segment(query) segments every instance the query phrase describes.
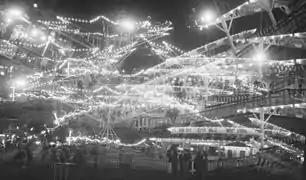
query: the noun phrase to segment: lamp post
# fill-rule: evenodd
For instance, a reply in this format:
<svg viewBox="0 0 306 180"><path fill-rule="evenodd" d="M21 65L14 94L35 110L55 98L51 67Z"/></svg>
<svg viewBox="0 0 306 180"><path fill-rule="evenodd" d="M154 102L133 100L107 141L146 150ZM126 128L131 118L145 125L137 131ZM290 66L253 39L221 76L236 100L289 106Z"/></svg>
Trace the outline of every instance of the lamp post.
<svg viewBox="0 0 306 180"><path fill-rule="evenodd" d="M253 59L259 63L259 79L262 80L263 80L263 75L262 68L263 60L264 62L267 58L266 53L265 55L265 50L262 43L260 45L259 43L259 47L260 48L256 49L256 53ZM262 106L260 107L259 114L260 118L259 119L261 123L261 148L264 148L265 132L265 125L268 120L269 120L272 115L271 113L267 119L265 119L265 110L262 103Z"/></svg>
<svg viewBox="0 0 306 180"><path fill-rule="evenodd" d="M13 103L15 100L15 96L16 88L21 88L25 87L26 83L26 81L22 79L18 79L18 80L13 81L12 86L12 99Z"/></svg>
<svg viewBox="0 0 306 180"><path fill-rule="evenodd" d="M304 140L303 144L304 148L303 146L304 151L304 155L303 159L304 157L303 162L303 167L302 165L303 171L302 172L304 173L303 176L304 179L306 179L306 165L305 161L306 151L306 140ZM306 134L305 131L305 127L304 129L304 133L303 131L305 137Z"/></svg>
<svg viewBox="0 0 306 180"><path fill-rule="evenodd" d="M69 147L71 145L72 137L72 130L70 128L69 132L68 143Z"/></svg>
<svg viewBox="0 0 306 180"><path fill-rule="evenodd" d="M12 89L12 101L15 102L15 86L13 86Z"/></svg>
<svg viewBox="0 0 306 180"><path fill-rule="evenodd" d="M259 113L260 119L259 117L261 124L261 148L264 148L264 144L265 130L265 124L264 109L261 105ZM258 52L256 53L254 59L256 62L257 60L260 65L261 65L263 60L264 60L265 56L266 55L262 52L260 51L256 51ZM259 66L259 72L260 80L262 80L263 79L263 75L261 70L261 66Z"/></svg>

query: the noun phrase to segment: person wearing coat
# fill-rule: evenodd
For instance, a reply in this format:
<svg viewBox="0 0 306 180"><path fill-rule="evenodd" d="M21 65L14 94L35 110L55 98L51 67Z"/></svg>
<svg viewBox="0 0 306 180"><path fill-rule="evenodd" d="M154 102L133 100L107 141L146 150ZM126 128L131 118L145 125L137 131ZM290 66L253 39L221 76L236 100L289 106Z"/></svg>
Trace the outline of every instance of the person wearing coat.
<svg viewBox="0 0 306 180"><path fill-rule="evenodd" d="M203 162L204 160L203 164L204 162L204 166L203 170L204 174L203 173L204 177L207 175L209 166L208 156L207 152L204 152L204 157Z"/></svg>
<svg viewBox="0 0 306 180"><path fill-rule="evenodd" d="M203 151L199 151L195 158L195 166L197 179L200 180L204 179L206 174L207 174L208 168L208 157L207 153Z"/></svg>
<svg viewBox="0 0 306 180"><path fill-rule="evenodd" d="M179 167L180 173L183 177L185 173L185 168L183 167L185 167L184 152L181 152L178 157L179 161Z"/></svg>
<svg viewBox="0 0 306 180"><path fill-rule="evenodd" d="M178 153L176 147L172 147L170 150L169 159L170 164L171 162L171 172L173 176L174 177L176 178L177 177L178 169Z"/></svg>
<svg viewBox="0 0 306 180"><path fill-rule="evenodd" d="M99 153L98 155L99 151L98 153L99 150L97 145L93 146L93 147L90 152L91 155L93 159L94 163L94 167L97 168L98 168L98 160L99 156L98 158Z"/></svg>
<svg viewBox="0 0 306 180"><path fill-rule="evenodd" d="M191 159L191 154L190 157L187 151L183 151L179 156L180 169L180 173L183 177L187 178L189 174L189 166Z"/></svg>

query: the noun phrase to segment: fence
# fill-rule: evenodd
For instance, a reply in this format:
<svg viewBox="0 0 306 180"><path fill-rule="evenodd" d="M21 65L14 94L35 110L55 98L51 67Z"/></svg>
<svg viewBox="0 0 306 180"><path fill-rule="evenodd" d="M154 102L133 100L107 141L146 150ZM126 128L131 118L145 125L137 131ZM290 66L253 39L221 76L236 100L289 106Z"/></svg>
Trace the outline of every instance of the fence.
<svg viewBox="0 0 306 180"><path fill-rule="evenodd" d="M80 165L69 162L69 158L65 158L65 162L57 162L52 164L54 176L54 180L67 180L68 176L71 171L70 168L81 168L80 171L86 166L91 166L95 167L96 162L96 168L114 168L132 170L151 170L153 171L168 172L170 163L166 160L159 160L143 156L136 156L132 158L128 161L124 161L120 160L119 156L109 156L105 154L101 154L96 156L89 155L85 155L84 160L86 160L84 163L83 161L81 167L78 166ZM292 174L295 176L298 174L299 166L290 164L279 160L269 153L262 153L251 156L239 158L224 159L214 160L209 160L207 169L209 172L213 172L218 169L235 169L251 167L258 170L266 173L275 174L283 173ZM193 161L191 161L189 170L192 174L196 173L195 165Z"/></svg>
<svg viewBox="0 0 306 180"><path fill-rule="evenodd" d="M169 166L169 164L167 160L156 160L148 158L146 159L139 159L135 158L128 164L126 164L122 162L121 163L119 159L107 159L99 160L98 165L100 167L106 167L119 168L123 166L121 165L126 165L130 167L128 168L134 169L141 170L139 169L148 170L154 170L167 171ZM208 169L209 171L213 171L219 168L235 168L251 166L255 166L256 162L256 157L254 156L250 156L248 157L231 159L213 160L209 160L208 165ZM191 167L190 172L195 172L194 166L194 161L191 161Z"/></svg>
<svg viewBox="0 0 306 180"><path fill-rule="evenodd" d="M231 169L238 168L253 167L261 171L264 171L272 174L280 172L293 173L294 169L298 169L298 166L292 167L292 164L287 164L283 162L276 161L272 158L268 158L264 155L261 154L257 155L239 158L224 159L216 160L209 160L208 165L208 171L212 172L220 168L223 169ZM168 171L170 164L165 160L142 159L134 158L131 163L127 165L130 169L143 170L151 170ZM99 165L102 167L122 168L123 164L117 159L109 159L105 161ZM196 173L194 161L191 161L191 165L190 169L189 169L191 173Z"/></svg>

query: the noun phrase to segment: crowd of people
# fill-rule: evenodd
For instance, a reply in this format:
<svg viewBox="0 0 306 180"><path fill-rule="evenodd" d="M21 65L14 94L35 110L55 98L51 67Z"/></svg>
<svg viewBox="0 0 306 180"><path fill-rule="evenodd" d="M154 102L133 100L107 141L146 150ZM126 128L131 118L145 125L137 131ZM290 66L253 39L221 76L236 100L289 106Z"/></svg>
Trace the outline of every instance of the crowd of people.
<svg viewBox="0 0 306 180"><path fill-rule="evenodd" d="M29 165L35 160L35 163L46 164L61 164L68 163L79 164L83 163L84 159L84 152L82 147L74 146L65 146L67 145L57 146L52 143L45 143L38 145L33 144L35 143L29 142L19 142L13 146L11 145L7 146L2 150L2 154L12 154L8 157L12 158L1 159L6 162L11 162L20 163L23 168L25 168ZM37 154L33 153L37 152Z"/></svg>
<svg viewBox="0 0 306 180"><path fill-rule="evenodd" d="M174 178L176 178L180 175L182 177L187 177L195 173L196 177L200 180L200 179L204 179L207 174L208 170L208 162L209 164L208 158L208 154L207 152L203 150L199 150L193 160L192 155L189 150L178 150L178 148L174 145L167 151L167 155L169 164L169 170L172 174ZM196 170L193 173L192 170Z"/></svg>
<svg viewBox="0 0 306 180"><path fill-rule="evenodd" d="M83 167L87 164L90 157L94 167L98 168L99 157L101 154L101 150L99 145L85 146L78 146L70 145L70 146L63 144L59 146L54 143L47 142L39 145L29 142L22 142L24 143L19 143L14 146L7 144L3 152L13 152L14 155L11 161L19 163L21 168L26 168L34 164L47 165L54 168L61 176L65 176L67 167L71 166L76 167ZM249 160L253 162L249 163L262 169L285 169L281 167L277 167L282 165L276 162L268 161L264 156L262 161L259 157L257 164L255 156L239 158L232 160L232 161L219 157L219 159L211 160L212 156L211 152L200 149L197 151L192 151L185 149L178 148L176 145L173 145L167 150L166 155L168 163L168 170L174 178L181 178L187 179L192 176L200 180L204 179L209 176L210 171L228 167L223 164L233 164L233 167L246 167ZM120 160L120 163L125 163ZM253 161L252 157L255 158Z"/></svg>

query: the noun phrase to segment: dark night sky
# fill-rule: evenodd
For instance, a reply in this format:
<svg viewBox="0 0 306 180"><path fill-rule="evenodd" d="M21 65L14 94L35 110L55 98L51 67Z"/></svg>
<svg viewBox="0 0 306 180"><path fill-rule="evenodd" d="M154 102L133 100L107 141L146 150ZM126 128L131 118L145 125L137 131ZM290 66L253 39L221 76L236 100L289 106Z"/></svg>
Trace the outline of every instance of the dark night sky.
<svg viewBox="0 0 306 180"><path fill-rule="evenodd" d="M43 1L59 13L77 17L91 17L102 14L112 18L115 18L121 15L144 18L148 16L152 16L152 21L156 21L169 20L173 22L175 30L171 32L171 36L166 39L170 42L183 49L188 50L199 46L224 36L224 34L216 28L212 28L207 31L200 31L196 28L190 29L187 28L188 24L191 24L196 17L195 13L192 13L192 8L203 9L214 8L213 0L41 0ZM226 7L221 8L221 11L225 12L244 2L243 0L219 0L227 3ZM259 19L255 26L260 24ZM243 24L247 24L242 22L237 24ZM241 29L248 29L247 27Z"/></svg>
<svg viewBox="0 0 306 180"><path fill-rule="evenodd" d="M207 30L201 31L197 28L187 28L188 25L192 25L195 19L199 17L199 13L204 10L215 8L213 0L40 0L45 7L54 9L57 14L71 17L90 18L99 15L104 15L115 20L120 16L144 19L148 16L152 16L152 21L162 21L169 20L173 22L174 30L170 32L170 36L166 37L167 41L186 51L200 46L212 41L216 40L225 36L224 32L215 27L211 27ZM264 24L270 23L265 12L258 14L238 19L233 22L233 33L235 33L254 28L259 28ZM140 68L151 66L159 62L158 58L150 57L144 57L139 54L137 58L135 55L133 57L129 57L126 62L130 68L126 69L127 70L133 67ZM245 2L244 0L216 0L222 3L219 7L222 14ZM195 8L197 13L193 13L192 8ZM143 63L145 58L147 63Z"/></svg>

